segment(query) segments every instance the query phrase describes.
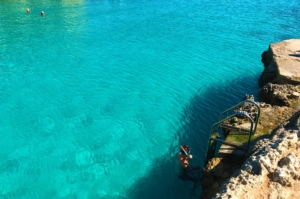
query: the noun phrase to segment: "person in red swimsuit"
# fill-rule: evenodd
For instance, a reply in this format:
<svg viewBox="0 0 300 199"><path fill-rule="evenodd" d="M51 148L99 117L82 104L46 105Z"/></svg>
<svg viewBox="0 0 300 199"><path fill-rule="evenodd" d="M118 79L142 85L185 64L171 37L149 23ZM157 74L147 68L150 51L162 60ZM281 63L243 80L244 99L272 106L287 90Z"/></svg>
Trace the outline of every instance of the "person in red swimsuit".
<svg viewBox="0 0 300 199"><path fill-rule="evenodd" d="M186 181L191 181L195 182L199 180L198 176L196 176L194 175L200 172L200 168L198 167L191 167L189 163L189 159L190 160L194 157L189 153L191 153L191 149L188 145L187 145L180 146L180 150L181 149L177 156L179 163L180 169L178 177L183 180Z"/></svg>
<svg viewBox="0 0 300 199"><path fill-rule="evenodd" d="M181 146L180 145L181 149L177 156L178 156L179 163L182 169L186 170L189 169L189 160L192 159L192 155L190 154L190 150L191 151L189 146L187 145L183 145L185 146Z"/></svg>

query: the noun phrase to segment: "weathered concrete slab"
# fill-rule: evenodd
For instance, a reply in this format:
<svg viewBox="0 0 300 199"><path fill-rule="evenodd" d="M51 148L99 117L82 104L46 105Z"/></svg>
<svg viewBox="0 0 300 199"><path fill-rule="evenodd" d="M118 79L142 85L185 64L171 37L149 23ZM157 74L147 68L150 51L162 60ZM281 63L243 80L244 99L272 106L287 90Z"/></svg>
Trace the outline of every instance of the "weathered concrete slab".
<svg viewBox="0 0 300 199"><path fill-rule="evenodd" d="M300 39L294 39L290 40L286 40L278 43L272 44L271 43L270 48L273 54L273 58L278 71L278 78L282 81L291 81L289 80L296 82L300 84Z"/></svg>
<svg viewBox="0 0 300 199"><path fill-rule="evenodd" d="M260 82L260 87L269 82L279 84L289 84L300 85L300 39L292 39L290 40L285 40L281 42L270 44L269 49L262 54L262 61L265 66L265 70L262 75Z"/></svg>

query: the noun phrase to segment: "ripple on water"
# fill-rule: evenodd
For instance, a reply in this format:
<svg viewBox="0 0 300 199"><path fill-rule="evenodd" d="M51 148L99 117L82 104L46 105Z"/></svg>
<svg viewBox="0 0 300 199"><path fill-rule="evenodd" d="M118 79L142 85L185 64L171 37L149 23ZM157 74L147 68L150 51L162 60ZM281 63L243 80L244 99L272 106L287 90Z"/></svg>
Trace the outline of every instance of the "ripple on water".
<svg viewBox="0 0 300 199"><path fill-rule="evenodd" d="M86 1L66 2L44 1L37 4L30 0L25 2L0 1L0 82L0 143L2 147L0 153L0 168L3 172L0 176L0 195L9 198L146 198L186 198L190 189L190 184L179 181L174 173L175 157L179 144L188 143L193 149L195 164L202 164L208 133L212 124L218 119L220 112L230 107L241 100L245 94L255 94L257 90L257 79L263 69L260 60L260 55L271 42L292 37L299 37L299 1L291 0L288 4L282 0L275 1L271 4L266 2L246 1L207 1L203 0L179 1ZM42 7L47 9L46 18L38 15ZM25 7L30 7L32 11L29 15L25 13Z"/></svg>

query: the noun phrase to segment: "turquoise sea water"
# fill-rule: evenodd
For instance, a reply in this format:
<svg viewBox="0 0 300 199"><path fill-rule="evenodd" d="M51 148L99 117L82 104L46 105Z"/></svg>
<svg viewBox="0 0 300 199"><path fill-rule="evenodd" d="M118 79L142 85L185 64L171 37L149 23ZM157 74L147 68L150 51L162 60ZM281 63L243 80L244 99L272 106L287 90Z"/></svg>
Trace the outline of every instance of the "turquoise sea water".
<svg viewBox="0 0 300 199"><path fill-rule="evenodd" d="M207 139L210 128L217 120L221 112L241 101L245 94L257 94L257 79L263 69L260 56L270 43L292 38L300 38L300 1L267 0L255 1L244 0L233 2L222 0L173 0L169 1L123 0L64 0L60 1L30 0L8 1L0 0L0 198L104 198L112 199L121 198L139 199L168 198L177 199L190 198L190 189L194 184L179 180L176 175L176 156L180 144L190 144L194 157L192 164L203 166ZM31 8L31 13L25 14L26 7ZM44 18L39 15L42 10L47 14ZM202 190L196 190L197 195Z"/></svg>

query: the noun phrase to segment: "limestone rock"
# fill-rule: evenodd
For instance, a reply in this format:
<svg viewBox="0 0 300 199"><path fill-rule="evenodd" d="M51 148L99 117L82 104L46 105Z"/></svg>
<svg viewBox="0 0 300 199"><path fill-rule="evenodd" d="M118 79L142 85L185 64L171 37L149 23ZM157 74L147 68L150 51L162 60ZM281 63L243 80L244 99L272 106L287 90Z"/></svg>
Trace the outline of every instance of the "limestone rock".
<svg viewBox="0 0 300 199"><path fill-rule="evenodd" d="M259 83L260 88L268 82L280 84L300 84L300 39L292 39L290 40L286 40L281 42L270 44L269 49L262 54L262 61L264 64L265 68L260 78Z"/></svg>
<svg viewBox="0 0 300 199"><path fill-rule="evenodd" d="M272 199L290 199L299 198L300 194L300 99L300 39L288 40L270 45L268 50L262 54L262 60L265 68L260 78L259 83L260 88L258 96L262 102L258 102L261 112L256 131L272 135L266 139L260 139L247 154L247 159L236 173L231 173L225 183L221 181L216 182L217 179L223 179L227 177L225 172L228 167L225 160L223 165L221 160L215 159L208 163L208 167L204 169L206 173L206 186L203 191L206 198L230 199L263 199L267 198ZM235 111L246 111L248 114L255 110L249 105L237 108ZM249 99L254 100L254 96L246 95L244 100ZM213 192L218 190L217 196ZM232 123L237 122L232 119Z"/></svg>
<svg viewBox="0 0 300 199"><path fill-rule="evenodd" d="M296 92L293 92L289 97L289 98L294 99L298 99L300 95L300 93Z"/></svg>
<svg viewBox="0 0 300 199"><path fill-rule="evenodd" d="M259 90L258 96L261 101L272 105L285 106L290 106L295 102L294 100L298 99L298 98L300 94L299 94L296 86L288 84L282 85L268 83L265 85L260 89Z"/></svg>
<svg viewBox="0 0 300 199"><path fill-rule="evenodd" d="M223 173L223 163L222 163L220 158L213 158L210 160L209 161L204 169L204 172L206 176L209 175L211 175L215 177L220 177Z"/></svg>
<svg viewBox="0 0 300 199"><path fill-rule="evenodd" d="M212 158L212 160L211 158L204 169L203 168L204 173L204 177L201 183L201 184L203 191L201 197L202 198L211 198L214 194L215 193L219 191L220 185L217 181L216 178L221 177L224 175L226 175L224 171L223 170L223 164L220 158Z"/></svg>
<svg viewBox="0 0 300 199"><path fill-rule="evenodd" d="M228 183L224 184L220 189L220 193L217 194L215 198L223 199L228 198L241 198L245 199L252 198L297 198L300 194L300 146L300 127L297 122L300 118L300 114L295 114L294 118L290 120L295 124L287 123L279 128L273 133L273 137L270 139L263 139L257 142L237 175L229 179Z"/></svg>

